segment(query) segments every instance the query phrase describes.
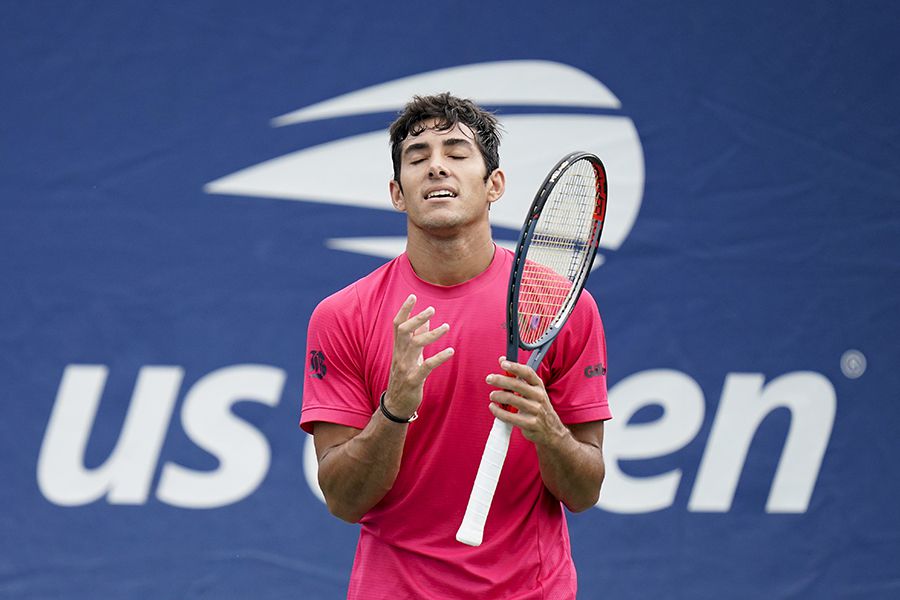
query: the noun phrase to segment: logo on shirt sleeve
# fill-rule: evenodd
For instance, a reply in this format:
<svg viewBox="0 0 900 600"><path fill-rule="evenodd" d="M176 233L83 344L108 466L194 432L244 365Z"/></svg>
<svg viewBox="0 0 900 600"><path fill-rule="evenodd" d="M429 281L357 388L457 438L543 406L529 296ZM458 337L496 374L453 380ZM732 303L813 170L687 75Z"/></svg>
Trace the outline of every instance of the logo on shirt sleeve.
<svg viewBox="0 0 900 600"><path fill-rule="evenodd" d="M323 379L326 374L326 361L324 352L317 350L313 350L309 352L309 372L312 377L319 379Z"/></svg>
<svg viewBox="0 0 900 600"><path fill-rule="evenodd" d="M589 365L584 369L584 373L585 377L590 378L606 375L607 369L602 363L599 363L594 365Z"/></svg>

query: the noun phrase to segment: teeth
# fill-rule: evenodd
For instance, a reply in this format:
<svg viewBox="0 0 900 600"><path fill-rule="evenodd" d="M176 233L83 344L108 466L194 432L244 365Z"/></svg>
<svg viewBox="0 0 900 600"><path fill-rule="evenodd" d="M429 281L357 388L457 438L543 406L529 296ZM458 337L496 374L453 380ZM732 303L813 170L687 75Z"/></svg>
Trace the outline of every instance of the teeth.
<svg viewBox="0 0 900 600"><path fill-rule="evenodd" d="M446 197L455 197L455 194L448 190L438 190L428 194L425 198Z"/></svg>

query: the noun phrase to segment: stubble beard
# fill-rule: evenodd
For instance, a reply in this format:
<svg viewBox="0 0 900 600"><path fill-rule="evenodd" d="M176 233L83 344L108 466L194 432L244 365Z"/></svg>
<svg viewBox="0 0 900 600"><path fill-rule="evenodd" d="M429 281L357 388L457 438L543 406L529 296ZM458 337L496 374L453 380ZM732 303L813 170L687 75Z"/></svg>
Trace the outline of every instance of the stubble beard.
<svg viewBox="0 0 900 600"><path fill-rule="evenodd" d="M410 226L420 230L427 235L439 238L452 238L475 227L481 219L487 220L487 209L485 209L483 216L479 214L465 213L453 211L434 211L429 214L420 215L415 219L409 218Z"/></svg>

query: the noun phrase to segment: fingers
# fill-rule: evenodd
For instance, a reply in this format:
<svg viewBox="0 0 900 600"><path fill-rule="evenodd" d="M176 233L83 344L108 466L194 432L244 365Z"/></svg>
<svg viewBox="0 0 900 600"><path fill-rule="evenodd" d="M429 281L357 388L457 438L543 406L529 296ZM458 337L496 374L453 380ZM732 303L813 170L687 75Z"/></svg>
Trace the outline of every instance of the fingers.
<svg viewBox="0 0 900 600"><path fill-rule="evenodd" d="M506 393L516 394L524 396L530 396L534 386L528 383L524 380L506 375L492 374L487 377L486 382L491 385L507 391L502 393ZM499 389L496 393L501 393Z"/></svg>
<svg viewBox="0 0 900 600"><path fill-rule="evenodd" d="M430 317L434 315L435 309L430 306L425 309L414 316L410 316L416 301L416 296L411 294L404 302L401 306L393 321L395 336L400 336L405 337L414 335L422 331L427 331Z"/></svg>
<svg viewBox="0 0 900 600"><path fill-rule="evenodd" d="M425 360L422 365L426 372L429 373L452 357L455 351L452 347L448 347L435 355Z"/></svg>
<svg viewBox="0 0 900 600"><path fill-rule="evenodd" d="M538 414L545 411L549 402L543 382L532 369L526 365L505 360L505 357L500 357L500 367L506 373L500 374L495 373L487 376L486 381L489 385L500 388L492 391L489 396L492 403L497 404L500 412L494 414L505 417L511 406L513 412L533 414ZM503 419L517 426L521 426L518 420Z"/></svg>
<svg viewBox="0 0 900 600"><path fill-rule="evenodd" d="M414 332L427 322L430 317L434 314L435 310L431 305L416 315L411 317L412 310L416 302L416 296L411 293L403 303L393 321L394 329L403 333L410 334Z"/></svg>
<svg viewBox="0 0 900 600"><path fill-rule="evenodd" d="M534 415L519 410L514 412L502 407L501 404L492 401L489 405L489 410L496 418L509 424L524 430L534 429L538 425L539 419Z"/></svg>
<svg viewBox="0 0 900 600"><path fill-rule="evenodd" d="M550 443L560 435L565 429L551 403L543 382L533 369L519 363L508 361L501 357L499 363L505 374L491 374L487 376L487 383L498 388L491 392L489 410L498 419L518 428L525 438L537 444ZM510 407L516 410L511 412Z"/></svg>
<svg viewBox="0 0 900 600"><path fill-rule="evenodd" d="M422 347L435 341L444 335L449 331L449 324L445 323L430 331L429 320L435 313L435 309L430 306L414 316L410 316L416 301L415 295L410 295L404 302L394 319L395 337L410 338L416 346Z"/></svg>
<svg viewBox="0 0 900 600"><path fill-rule="evenodd" d="M524 381L531 385L538 385L543 386L543 382L532 368L524 364L519 363L506 360L506 357L502 356L499 358L500 368L511 375Z"/></svg>
<svg viewBox="0 0 900 600"><path fill-rule="evenodd" d="M516 395L537 400L546 394L543 382L533 369L525 365L506 361L501 357L500 366L507 373L503 374L489 374L485 382L506 391L497 391L492 393L492 397L497 394L498 401L511 395ZM513 401L508 403L516 405Z"/></svg>
<svg viewBox="0 0 900 600"><path fill-rule="evenodd" d="M424 346L431 344L439 339L449 332L450 326L445 323L436 329L420 335L415 338L417 344Z"/></svg>
<svg viewBox="0 0 900 600"><path fill-rule="evenodd" d="M419 313L400 324L397 327L398 332L404 334L415 334L422 330L428 330L429 319L435 314L435 309L430 306Z"/></svg>
<svg viewBox="0 0 900 600"><path fill-rule="evenodd" d="M391 384L394 391L417 391L421 396L421 385L430 372L451 358L454 352L453 348L446 348L427 359L424 358L424 349L448 333L450 324L444 323L434 329L430 328L430 320L435 314L435 308L430 306L414 315L414 310L417 299L412 293L404 301L393 320L394 332L394 343L391 370Z"/></svg>
<svg viewBox="0 0 900 600"><path fill-rule="evenodd" d="M401 306L393 321L394 326L395 328L404 322L408 320L412 309L416 301L416 295L410 294Z"/></svg>

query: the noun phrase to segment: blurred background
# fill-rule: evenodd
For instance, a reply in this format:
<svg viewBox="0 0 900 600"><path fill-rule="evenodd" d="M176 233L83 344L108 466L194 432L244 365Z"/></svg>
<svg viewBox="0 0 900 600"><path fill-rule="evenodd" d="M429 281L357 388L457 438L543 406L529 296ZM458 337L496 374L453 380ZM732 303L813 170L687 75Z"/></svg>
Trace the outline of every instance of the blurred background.
<svg viewBox="0 0 900 600"><path fill-rule="evenodd" d="M387 126L411 94L447 91L472 98L497 112L506 130L500 156L511 186L492 214L497 240L512 241L542 176L566 151L597 151L610 171L610 212L597 269L587 285L599 304L608 335L610 400L615 417L606 427L607 478L598 508L569 518L582 599L895 598L900 594L900 441L900 119L900 8L894 2L596 2L398 3L195 0L167 3L7 1L0 10L0 401L0 597L12 599L343 598L358 530L331 517L319 498L308 438L297 427L304 376L306 323L317 302L401 252L406 220L390 209Z"/></svg>

